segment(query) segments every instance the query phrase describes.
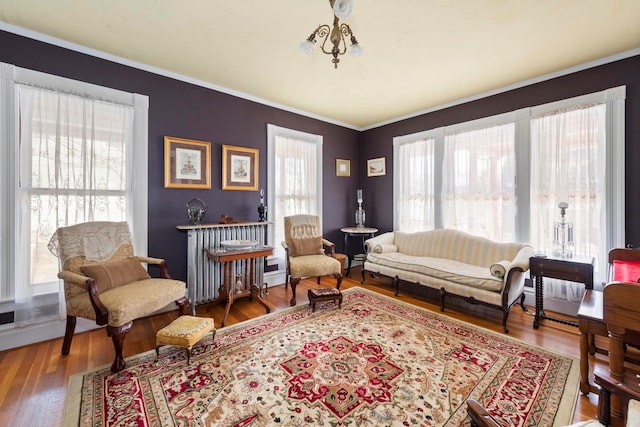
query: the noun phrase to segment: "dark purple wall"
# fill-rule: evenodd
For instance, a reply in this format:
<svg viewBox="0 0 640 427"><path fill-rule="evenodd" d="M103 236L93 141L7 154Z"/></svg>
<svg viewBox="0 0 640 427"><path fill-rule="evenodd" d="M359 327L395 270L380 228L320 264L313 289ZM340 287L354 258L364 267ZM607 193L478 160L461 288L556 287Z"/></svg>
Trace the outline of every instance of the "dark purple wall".
<svg viewBox="0 0 640 427"><path fill-rule="evenodd" d="M243 219L257 220L258 193L254 191L221 191L221 167L222 145L234 145L259 149L259 186L266 189L267 165L267 123L323 136L324 194L323 226L326 237L334 241L341 248L342 235L339 229L354 222L352 218L356 204L353 200L358 178L358 144L359 132L180 81L51 45L0 30L0 61L22 67L130 92L134 92L149 96L149 255L167 259L172 276L181 279L186 279L186 233L176 230L176 225L187 223L186 202L195 197L204 200L208 207L204 222L217 222L222 214ZM212 142L212 190L164 189L164 135ZM335 158L351 159L351 177L335 177Z"/></svg>
<svg viewBox="0 0 640 427"><path fill-rule="evenodd" d="M209 207L204 222L217 222L221 214L244 219L257 219L258 194L252 191L221 191L221 151L224 144L260 149L260 166L259 187L266 187L266 127L269 123L323 136L324 191L323 212L325 235L341 247L342 235L338 229L354 223L355 188L363 188L368 224L385 231L392 229L393 151L393 137L444 126L623 85L627 85L626 118L626 224L627 242L640 247L640 195L635 189L639 179L635 176L636 163L640 158L640 56L630 58L431 113L366 131L362 133L183 82L44 43L0 30L0 61L31 69L149 96L149 255L167 258L172 275L183 280L186 276L186 234L176 230L175 225L187 223L185 202L195 197L203 199ZM164 135L212 142L212 190L164 189ZM387 175L380 177L366 177L366 160L386 156ZM351 177L335 177L335 158L351 159Z"/></svg>
<svg viewBox="0 0 640 427"><path fill-rule="evenodd" d="M382 232L393 229L393 212L392 208L393 186L393 137L400 136L467 121L599 91L613 87L626 85L625 133L626 209L626 241L636 247L640 246L640 193L637 189L640 180L636 174L640 160L640 55L550 80L412 118L363 132L360 136L360 180L363 184L365 194L369 194L367 214L369 224L375 224ZM387 174L382 177L366 177L366 159L386 156Z"/></svg>

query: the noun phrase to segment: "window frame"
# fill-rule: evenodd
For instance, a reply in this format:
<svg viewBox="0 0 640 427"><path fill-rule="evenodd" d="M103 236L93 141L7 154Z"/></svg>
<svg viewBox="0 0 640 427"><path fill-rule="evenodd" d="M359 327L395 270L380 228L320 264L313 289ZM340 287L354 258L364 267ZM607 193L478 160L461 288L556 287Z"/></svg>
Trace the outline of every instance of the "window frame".
<svg viewBox="0 0 640 427"><path fill-rule="evenodd" d="M275 207L276 201L277 189L275 189L275 165L276 161L275 152L276 137L280 136L299 140L314 143L316 147L316 166L318 173L315 192L320 196L316 198L316 213L320 218L320 222L322 225L323 199L322 195L323 187L323 136L300 131L271 124L267 124L267 159L268 163L267 168L267 201L268 205ZM274 255L282 254L280 242L275 242L275 226L273 227L268 227L267 236L267 243L275 249ZM279 221L283 222L283 218L274 218L271 222ZM270 214L273 219L274 212L268 212L268 219ZM281 227L285 226L282 222Z"/></svg>
<svg viewBox="0 0 640 427"><path fill-rule="evenodd" d="M394 170L397 171L394 177L394 206L396 206L397 184L399 180L397 174L407 170L401 165L397 155L398 146L430 137L436 137L435 146L434 189L435 199L434 220L435 228L443 228L441 205L442 190L442 162L444 150L444 141L447 134L505 123L511 121L515 123L516 187L516 240L522 242L530 242L530 189L531 167L529 161L531 149L530 120L539 115L583 105L602 103L606 105L606 158L605 162L607 170L605 177L606 219L607 228L605 242L608 248L624 247L625 243L625 163L624 159L625 145L625 108L626 86L619 86L604 90L531 107L524 108L497 115L485 117L479 119L401 136L394 138ZM599 279L604 278L607 260L599 260L598 271ZM393 229L397 229L399 211L394 208Z"/></svg>
<svg viewBox="0 0 640 427"><path fill-rule="evenodd" d="M5 63L0 63L0 141L18 141L19 115L15 85L20 84L44 87L59 91L126 105L133 107L133 117L132 140L126 150L127 205L127 220L130 225L135 252L143 257L147 255L148 229L148 111L149 101L146 95L126 92L37 71L27 69ZM0 312L13 311L14 285L28 264L28 260L20 261L21 246L25 246L25 242L21 241L21 195L26 189L20 189L20 151L17 143L7 143L0 146L0 164L8 173L7 181L0 181L0 201L3 207L0 213L0 277L2 284L0 288Z"/></svg>

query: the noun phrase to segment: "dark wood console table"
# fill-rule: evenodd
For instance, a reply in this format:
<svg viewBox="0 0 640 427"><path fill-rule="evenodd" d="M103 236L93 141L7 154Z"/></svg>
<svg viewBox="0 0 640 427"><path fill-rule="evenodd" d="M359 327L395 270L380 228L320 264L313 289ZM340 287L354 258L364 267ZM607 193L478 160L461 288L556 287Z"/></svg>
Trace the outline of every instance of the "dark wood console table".
<svg viewBox="0 0 640 427"><path fill-rule="evenodd" d="M578 327L578 322L556 318L546 315L544 311L543 277L566 280L585 284L585 289L589 290L593 289L593 257L585 257L577 256L570 258L553 257L549 256L536 255L530 258L530 277L534 281L535 289L535 316L533 326L536 330L543 319L547 319L564 324Z"/></svg>
<svg viewBox="0 0 640 427"><path fill-rule="evenodd" d="M352 260L363 261L365 257L365 255L361 253L355 253L351 245L351 237L358 237L361 241L361 248L364 253L364 243L367 238L373 238L378 230L377 228L369 227L359 227L356 226L352 227L344 227L340 229L344 234L344 239L343 250L347 256L348 266L346 276L350 274Z"/></svg>
<svg viewBox="0 0 640 427"><path fill-rule="evenodd" d="M271 309L263 300L260 295L260 287L256 282L256 261L263 262L264 258L273 254L273 248L261 246L249 249L233 250L205 249L208 258L212 260L223 264L224 272L217 301L221 301L226 299L227 303L221 323L223 327L233 301L243 297L250 297L252 301L254 298L265 308L267 313L270 313ZM236 262L239 262L240 268L244 267L243 279L241 288L235 289Z"/></svg>

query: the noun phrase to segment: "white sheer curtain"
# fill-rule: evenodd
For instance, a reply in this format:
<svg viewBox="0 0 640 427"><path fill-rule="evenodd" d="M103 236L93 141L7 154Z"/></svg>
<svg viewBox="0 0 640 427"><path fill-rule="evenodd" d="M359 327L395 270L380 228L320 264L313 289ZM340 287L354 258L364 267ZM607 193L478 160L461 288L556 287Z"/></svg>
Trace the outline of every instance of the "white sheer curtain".
<svg viewBox="0 0 640 427"><path fill-rule="evenodd" d="M398 144L394 152L395 171L394 175L395 221L395 229L404 232L412 232L429 230L435 228L434 221L434 152L435 138L427 138Z"/></svg>
<svg viewBox="0 0 640 427"><path fill-rule="evenodd" d="M537 250L549 253L553 251L553 223L560 220L559 202L566 202L569 206L566 212L567 221L574 224L575 254L596 257L596 266L603 264L597 261L606 259L607 244L605 219L606 185L606 104L599 104L550 113L531 120L531 233L532 243ZM584 285L567 282L545 280L545 296L577 301L581 298Z"/></svg>
<svg viewBox="0 0 640 427"><path fill-rule="evenodd" d="M284 251L281 246L281 242L284 241L284 225L283 218L290 215L301 214L308 214L321 215L318 201L323 197L318 192L320 182L322 177L318 159L318 142L304 140L299 138L280 135L275 135L273 147L274 153L273 188L269 187L275 204L270 215L274 223L275 255L279 257L284 257Z"/></svg>
<svg viewBox="0 0 640 427"><path fill-rule="evenodd" d="M56 227L94 220L127 220L127 192L131 186L126 166L127 146L132 144L134 108L129 106L33 86L17 85L19 112L20 178L18 194L21 206L18 231L19 253L16 271L15 306L15 322L18 327L64 316L64 295L57 278L58 260L47 250L47 244Z"/></svg>
<svg viewBox="0 0 640 427"><path fill-rule="evenodd" d="M453 228L500 241L516 241L516 202L515 183L516 179L515 144L515 123L508 123L500 125L452 134L445 135L443 171L442 202L443 224L445 228Z"/></svg>

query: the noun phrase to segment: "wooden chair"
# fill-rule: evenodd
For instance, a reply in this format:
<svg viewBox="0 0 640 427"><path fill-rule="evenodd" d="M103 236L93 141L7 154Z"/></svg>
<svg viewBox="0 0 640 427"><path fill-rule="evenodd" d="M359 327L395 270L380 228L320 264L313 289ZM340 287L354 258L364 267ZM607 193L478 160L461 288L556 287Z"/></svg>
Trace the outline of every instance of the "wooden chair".
<svg viewBox="0 0 640 427"><path fill-rule="evenodd" d="M286 253L287 280L285 284L285 289L291 284L292 291L291 306L296 305L296 287L302 278L330 275L334 276L337 281L336 288L339 289L342 279L341 262L335 258L335 244L322 237L319 217L315 215L292 215L284 218L285 241L281 243Z"/></svg>
<svg viewBox="0 0 640 427"><path fill-rule="evenodd" d="M582 393L598 392L597 388L589 383L589 355L599 354L608 355L608 348L596 346L595 336L608 337L608 330L603 318L603 301L602 292L594 290L587 290L583 296L577 315L581 335L580 352L580 388ZM607 282L612 282L620 279L631 282L638 282L633 272L633 263L640 265L640 250L623 248L613 248L608 252ZM628 335L627 342L636 345L640 344L640 336Z"/></svg>
<svg viewBox="0 0 640 427"><path fill-rule="evenodd" d="M640 333L640 287L637 283L621 282L613 282L606 285L603 291L603 318L609 332L609 369L598 366L594 368L595 383L601 387L598 409L599 418L604 424L616 426L623 425L627 406L630 399L640 400L640 366L637 358L630 358L624 343L635 342L635 336ZM629 352L637 350L632 348Z"/></svg>
<svg viewBox="0 0 640 427"><path fill-rule="evenodd" d="M186 313L187 301L185 294L186 286L184 282L171 279L164 260L156 258L134 256L129 229L126 222L89 222L57 229L48 244L51 252L59 258L60 268L58 277L64 281L64 287L67 317L66 330L62 348L62 355L69 355L77 317L87 318L95 321L97 325L106 325L107 335L112 338L115 351L115 358L111 368L112 372L121 371L125 366L122 352L125 336L132 326L134 319L147 316L174 302L178 305L181 315ZM159 266L162 278L151 278L141 263Z"/></svg>

